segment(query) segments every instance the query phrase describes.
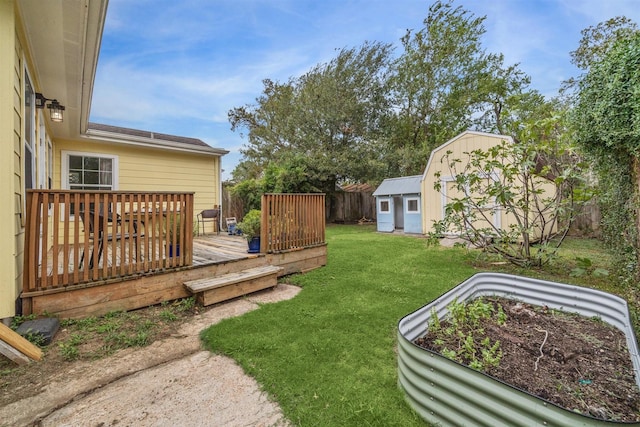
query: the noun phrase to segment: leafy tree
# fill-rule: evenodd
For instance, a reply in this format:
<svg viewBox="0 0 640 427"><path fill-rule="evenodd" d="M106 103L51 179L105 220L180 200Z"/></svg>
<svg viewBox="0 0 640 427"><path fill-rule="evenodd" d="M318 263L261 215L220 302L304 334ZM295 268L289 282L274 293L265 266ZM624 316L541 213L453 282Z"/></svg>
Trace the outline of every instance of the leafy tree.
<svg viewBox="0 0 640 427"><path fill-rule="evenodd" d="M511 115L527 109L522 106L541 95L526 93L529 78L515 66L505 67L502 55L486 54L481 45L484 17L477 17L461 7L454 7L452 1L436 1L430 8L423 28L417 31L408 30L401 40L403 52L396 60L391 60L392 46L379 43L366 43L359 48L339 50L336 58L325 64L318 65L300 77L281 83L265 80L263 92L254 104L232 109L228 114L233 130L247 131L248 144L241 150L246 159L234 172L234 179L258 178L270 163L281 166L294 157L313 187L326 192L333 191L337 182L378 182L387 177L420 173L433 148L470 127L491 131L509 129Z"/></svg>
<svg viewBox="0 0 640 427"><path fill-rule="evenodd" d="M263 172L261 167L255 163L246 159L242 159L236 166L232 172L232 179L230 180L232 184L238 183L248 179L259 179L262 175Z"/></svg>
<svg viewBox="0 0 640 427"><path fill-rule="evenodd" d="M318 188L314 186L309 176L306 163L304 159L300 157L293 157L286 160L280 165L269 163L259 178L248 178L242 180L231 188L231 194L240 199L244 207L244 212L254 209L261 210L261 196L265 193L310 193L319 192Z"/></svg>
<svg viewBox="0 0 640 427"><path fill-rule="evenodd" d="M261 210L261 197L264 192L261 180L252 178L244 180L233 186L230 191L233 196L241 199L245 213L253 209Z"/></svg>
<svg viewBox="0 0 640 427"><path fill-rule="evenodd" d="M485 31L483 23L486 17L477 17L461 7L454 7L452 1L436 1L430 8L422 29L415 32L409 30L401 40L405 52L395 62L395 73L389 82L396 112L391 119L391 133L388 140L393 147L396 175L411 175L422 171L431 151L440 144L472 126L474 114L483 116L478 125L484 128L499 128L500 110L493 115L489 114L500 109L501 100L528 83L529 79L516 66L504 68L502 55L486 54L482 48L481 39Z"/></svg>
<svg viewBox="0 0 640 427"><path fill-rule="evenodd" d="M438 233L451 232L459 235L473 245L499 255L513 264L526 267L540 266L548 262L554 255L567 233L577 206L589 197L582 185L582 164L572 147L561 138L552 137L562 118L557 116L526 125L521 134L520 142L509 142L505 141L487 150L478 149L468 153L465 159L453 158L451 152L446 153L441 160L443 167L438 176L443 173L456 178L445 209L445 218L435 225ZM506 211L511 223L497 226L492 217ZM438 191L442 191L441 182L437 179L434 186Z"/></svg>
<svg viewBox="0 0 640 427"><path fill-rule="evenodd" d="M602 190L604 235L610 245L615 248L618 260L627 272L632 272L631 277L637 276L640 253L638 238L640 234L640 217L638 213L640 190L640 71L640 34L634 26L632 30L614 32L611 40L601 44L602 48L594 54L595 61L583 62L589 66L589 72L580 79L575 111L573 116L577 141L596 161Z"/></svg>
<svg viewBox="0 0 640 427"><path fill-rule="evenodd" d="M582 37L576 50L571 53L572 63L582 70L588 70L592 65L601 61L606 57L608 52L617 40L626 38L638 32L637 24L628 18L623 16L619 16L600 23L595 26L589 27L581 31Z"/></svg>
<svg viewBox="0 0 640 427"><path fill-rule="evenodd" d="M380 163L375 141L379 138L380 126L388 109L384 89L391 50L389 45L378 43L366 43L359 48L340 50L336 58L326 64L320 64L302 76L283 84L265 80L263 93L257 100L256 104L232 109L228 114L233 130L248 129L248 144L241 151L248 161L255 163L263 170L270 163L282 164L295 157L298 164L306 162L306 172L319 189L332 192L336 183L345 180L366 181L379 176Z"/></svg>
<svg viewBox="0 0 640 427"><path fill-rule="evenodd" d="M263 181L263 188L265 193L310 193L319 192L319 189L315 186L310 177L305 159L301 157L294 157L285 161L281 166L274 163L269 164L265 170Z"/></svg>
<svg viewBox="0 0 640 427"><path fill-rule="evenodd" d="M549 106L543 95L536 91L529 89L530 77L520 70L517 65L506 67L503 63L503 55L489 55L486 72L480 76L477 92L478 99L474 124L477 129L487 132L511 136L517 141L521 138L517 135L523 128L523 123L532 123L539 119L549 117L549 111L543 112Z"/></svg>

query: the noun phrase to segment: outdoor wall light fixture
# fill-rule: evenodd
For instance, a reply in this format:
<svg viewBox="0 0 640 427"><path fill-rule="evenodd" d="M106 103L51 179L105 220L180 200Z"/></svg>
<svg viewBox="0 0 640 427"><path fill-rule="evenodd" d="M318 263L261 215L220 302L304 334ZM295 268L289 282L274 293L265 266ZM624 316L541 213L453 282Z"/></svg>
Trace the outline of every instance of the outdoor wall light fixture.
<svg viewBox="0 0 640 427"><path fill-rule="evenodd" d="M40 93L35 93L36 99L36 108L44 108L47 101L51 101L51 103L45 106L50 110L50 117L52 121L57 122L63 122L63 112L66 108L55 99L49 99L45 97Z"/></svg>

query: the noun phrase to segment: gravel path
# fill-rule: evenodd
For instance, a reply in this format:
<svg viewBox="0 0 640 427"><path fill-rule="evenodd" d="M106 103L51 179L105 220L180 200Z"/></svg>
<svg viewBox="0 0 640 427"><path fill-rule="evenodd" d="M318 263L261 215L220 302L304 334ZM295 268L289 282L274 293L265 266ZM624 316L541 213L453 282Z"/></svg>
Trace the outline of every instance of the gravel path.
<svg viewBox="0 0 640 427"><path fill-rule="evenodd" d="M238 316L259 308L259 303L276 302L292 298L300 291L297 287L280 284L273 290L264 291L219 305L196 317L181 328L179 335L155 343L145 348L124 350L111 357L77 366L65 375L66 381L49 383L38 395L10 404L0 409L0 425L16 426L200 426L289 426L277 404L268 400L254 379L244 374L241 368L231 359L202 350L199 338L199 331L228 317Z"/></svg>

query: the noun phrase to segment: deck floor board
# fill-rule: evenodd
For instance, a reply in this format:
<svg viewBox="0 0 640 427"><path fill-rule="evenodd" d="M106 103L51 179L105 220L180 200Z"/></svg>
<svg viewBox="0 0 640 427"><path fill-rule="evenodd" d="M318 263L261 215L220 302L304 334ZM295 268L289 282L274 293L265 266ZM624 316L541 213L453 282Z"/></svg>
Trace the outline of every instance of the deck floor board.
<svg viewBox="0 0 640 427"><path fill-rule="evenodd" d="M255 257L256 255L248 254L246 240L240 236L230 236L226 234L211 234L194 237L193 248L193 265L198 266L224 262ZM111 243L104 247L104 252L96 268L102 268L105 261L108 262L108 267L112 267L112 260L116 260L118 266L124 258L125 260L129 258L129 247L126 243L123 258L120 245L117 244L115 258L113 255L113 249ZM64 246L60 245L58 249L57 270L58 274L62 275L66 269L69 274L73 273L75 267L73 258L74 254L74 249L73 245L69 245L68 263L64 264ZM54 268L53 263L53 248L48 251L47 258L47 270L49 276L53 275ZM84 263L88 263L93 249L91 246ZM155 244L157 259L159 258L159 247ZM79 259L83 253L81 248ZM144 255L142 255L142 262L144 262ZM38 268L38 272L42 271Z"/></svg>

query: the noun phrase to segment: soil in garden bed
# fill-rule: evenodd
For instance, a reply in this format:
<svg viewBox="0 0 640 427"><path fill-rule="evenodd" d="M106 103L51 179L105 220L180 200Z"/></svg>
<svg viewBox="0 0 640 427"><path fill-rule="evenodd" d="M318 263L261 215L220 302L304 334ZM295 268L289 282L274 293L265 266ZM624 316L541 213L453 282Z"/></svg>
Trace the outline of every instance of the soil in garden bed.
<svg viewBox="0 0 640 427"><path fill-rule="evenodd" d="M502 354L498 366L485 368L485 372L495 378L572 411L602 419L623 422L640 422L640 392L636 384L631 359L624 334L616 328L600 320L531 305L514 300L491 297L482 300L493 305L496 313L500 304L507 320L500 326L494 316L480 321L479 327L484 333L473 331L477 358L481 359L481 350L488 345L480 343L483 338L489 337L490 345L499 340ZM427 335L416 340L416 345L440 353L445 349L461 349L465 343L455 334L443 341L441 333L436 345L431 326ZM446 328L448 324L446 320L441 322L441 327Z"/></svg>

